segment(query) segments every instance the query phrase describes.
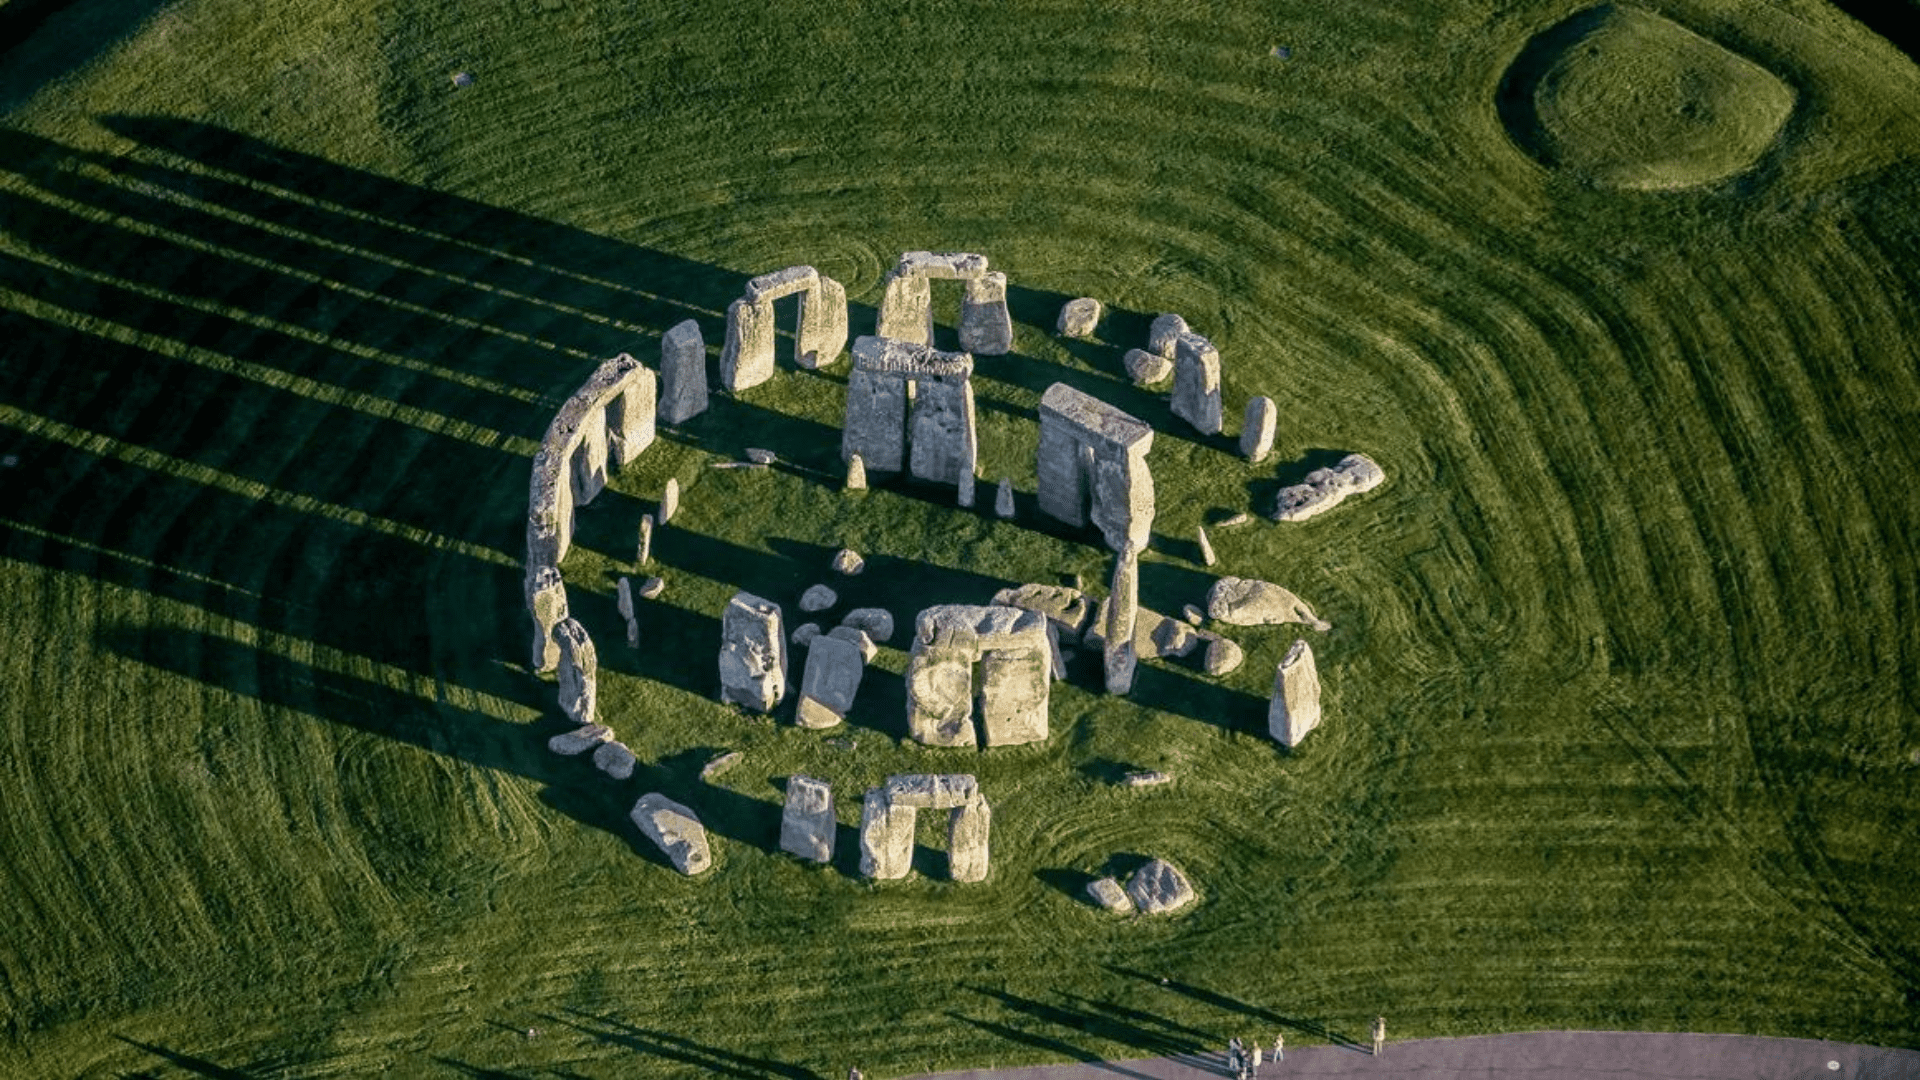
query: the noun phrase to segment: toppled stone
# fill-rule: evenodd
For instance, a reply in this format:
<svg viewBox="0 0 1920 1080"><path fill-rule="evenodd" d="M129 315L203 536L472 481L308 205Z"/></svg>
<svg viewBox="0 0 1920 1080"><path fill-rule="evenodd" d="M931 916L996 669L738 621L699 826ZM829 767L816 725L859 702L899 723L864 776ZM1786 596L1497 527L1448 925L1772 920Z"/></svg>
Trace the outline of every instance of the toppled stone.
<svg viewBox="0 0 1920 1080"><path fill-rule="evenodd" d="M697 320L687 319L668 330L661 340L661 387L658 405L658 417L661 423L680 424L705 411L710 403L706 363L706 347Z"/></svg>
<svg viewBox="0 0 1920 1080"><path fill-rule="evenodd" d="M848 612L841 621L841 625L853 627L863 630L876 642L887 642L894 634L894 621L890 612L882 608L857 608Z"/></svg>
<svg viewBox="0 0 1920 1080"><path fill-rule="evenodd" d="M629 577L622 576L618 580L616 593L617 609L626 624L627 642L630 647L637 647L639 643L639 630L634 605L632 586Z"/></svg>
<svg viewBox="0 0 1920 1080"><path fill-rule="evenodd" d="M804 859L821 863L830 863L834 855L837 825L831 788L826 781L800 775L788 777L780 833L780 848Z"/></svg>
<svg viewBox="0 0 1920 1080"><path fill-rule="evenodd" d="M1321 721L1320 688L1312 650L1305 640L1297 640L1277 667L1268 718L1270 735L1283 746L1290 748L1297 746Z"/></svg>
<svg viewBox="0 0 1920 1080"><path fill-rule="evenodd" d="M656 515L656 525L663 525L668 524L678 508L680 496L680 487L676 478L669 478L666 482Z"/></svg>
<svg viewBox="0 0 1920 1080"><path fill-rule="evenodd" d="M1124 354L1123 361L1127 376L1138 386L1148 386L1165 380L1174 370L1170 360L1156 353L1139 349L1131 349Z"/></svg>
<svg viewBox="0 0 1920 1080"><path fill-rule="evenodd" d="M1185 876L1169 862L1156 857L1138 869L1126 884L1126 892L1137 908L1145 914L1160 914L1172 912L1192 902L1196 895Z"/></svg>
<svg viewBox="0 0 1920 1080"><path fill-rule="evenodd" d="M1239 447L1241 454L1251 462L1258 463L1270 453L1275 439L1277 426L1277 408L1272 398L1264 396L1256 396L1249 400L1245 409Z"/></svg>
<svg viewBox="0 0 1920 1080"><path fill-rule="evenodd" d="M1188 332L1190 328L1182 316L1168 313L1157 316L1150 325L1147 351L1169 359L1174 356L1176 339L1181 335Z"/></svg>
<svg viewBox="0 0 1920 1080"><path fill-rule="evenodd" d="M1152 633L1151 639L1159 656L1186 657L1200 645L1201 637L1195 629L1184 621L1162 618L1157 623Z"/></svg>
<svg viewBox="0 0 1920 1080"><path fill-rule="evenodd" d="M1192 626L1201 626L1205 616L1203 611L1194 605L1188 603L1182 607L1182 618Z"/></svg>
<svg viewBox="0 0 1920 1080"><path fill-rule="evenodd" d="M1187 421L1195 430L1207 435L1218 434L1222 429L1221 360L1217 349L1207 338L1189 331L1175 338L1174 365L1175 369L1171 405L1172 414Z"/></svg>
<svg viewBox="0 0 1920 1080"><path fill-rule="evenodd" d="M1102 314L1102 306L1099 300L1087 296L1070 300L1061 308L1056 328L1062 336L1074 338L1086 338L1092 334Z"/></svg>
<svg viewBox="0 0 1920 1080"><path fill-rule="evenodd" d="M1003 478L999 483L996 491L995 504L995 514L1002 519L1012 519L1015 515L1014 491L1010 478Z"/></svg>
<svg viewBox="0 0 1920 1080"><path fill-rule="evenodd" d="M823 632L819 623L809 622L796 627L790 635L790 640L797 646L806 647Z"/></svg>
<svg viewBox="0 0 1920 1080"><path fill-rule="evenodd" d="M576 756L612 739L612 730L603 724L588 724L571 731L550 737L548 744L549 750L556 754L566 756Z"/></svg>
<svg viewBox="0 0 1920 1080"><path fill-rule="evenodd" d="M1285 522L1305 520L1331 509L1350 495L1362 493L1380 485L1386 476L1379 465L1363 454L1349 454L1332 467L1313 470L1298 484L1281 489L1276 500L1275 520Z"/></svg>
<svg viewBox="0 0 1920 1080"><path fill-rule="evenodd" d="M864 461L861 455L856 453L850 456L847 463L847 471L843 490L852 491L866 491L868 486Z"/></svg>
<svg viewBox="0 0 1920 1080"><path fill-rule="evenodd" d="M713 864L706 831L696 815L688 808L656 793L641 796L630 813L630 817L647 837L659 847L678 871L689 876L701 873Z"/></svg>
<svg viewBox="0 0 1920 1080"><path fill-rule="evenodd" d="M1237 512L1215 523L1217 528L1233 528L1247 523L1252 520L1251 515L1245 512Z"/></svg>
<svg viewBox="0 0 1920 1080"><path fill-rule="evenodd" d="M771 465L777 461L777 455L771 450L750 447L745 449L745 456L748 461L757 465Z"/></svg>
<svg viewBox="0 0 1920 1080"><path fill-rule="evenodd" d="M1103 877L1092 881L1086 886L1086 891L1091 901L1096 905L1110 912L1121 914L1131 913L1135 910L1133 902L1121 885L1113 877Z"/></svg>
<svg viewBox="0 0 1920 1080"><path fill-rule="evenodd" d="M1204 656L1204 672L1211 677L1222 677L1236 670L1244 662L1244 651L1234 642L1222 636L1212 636Z"/></svg>
<svg viewBox="0 0 1920 1080"><path fill-rule="evenodd" d="M872 663L879 649L865 631L856 627L841 625L828 632L827 636L852 643L859 649L864 663Z"/></svg>
<svg viewBox="0 0 1920 1080"><path fill-rule="evenodd" d="M636 570L646 566L651 562L651 546L655 523L654 516L650 513L643 516L639 524L635 563Z"/></svg>
<svg viewBox="0 0 1920 1080"><path fill-rule="evenodd" d="M1128 772L1122 779L1122 786L1137 788L1163 785L1171 782L1172 776L1162 771L1149 770Z"/></svg>
<svg viewBox="0 0 1920 1080"><path fill-rule="evenodd" d="M1196 534L1197 544L1202 563L1206 566L1212 566L1216 564L1217 558L1204 526L1198 526Z"/></svg>
<svg viewBox="0 0 1920 1080"><path fill-rule="evenodd" d="M1229 576L1219 579L1210 590L1207 602L1207 613L1210 618L1230 625L1249 626L1301 623L1321 632L1331 629L1331 625L1319 619L1308 604L1283 587L1264 581Z"/></svg>
<svg viewBox="0 0 1920 1080"><path fill-rule="evenodd" d="M787 667L781 610L777 604L742 591L732 597L722 617L723 639L719 657L722 702L735 703L756 711L768 712L785 696Z"/></svg>
<svg viewBox="0 0 1920 1080"><path fill-rule="evenodd" d="M1055 628L1062 642L1078 643L1087 627L1094 608L1080 588L1027 584L998 591L992 598L992 604L1018 608L1042 613Z"/></svg>
<svg viewBox="0 0 1920 1080"><path fill-rule="evenodd" d="M731 769L744 759L744 753L740 751L728 751L715 757L702 768L701 776L702 782L711 782Z"/></svg>
<svg viewBox="0 0 1920 1080"><path fill-rule="evenodd" d="M656 599L663 593L666 584L663 578L656 576L651 576L644 581L637 591L637 595L643 599Z"/></svg>
<svg viewBox="0 0 1920 1080"><path fill-rule="evenodd" d="M812 613L826 610L834 606L838 601L837 593L831 588L823 584L816 584L808 588L803 594L798 605L803 612Z"/></svg>
<svg viewBox="0 0 1920 1080"><path fill-rule="evenodd" d="M556 626L554 635L560 646L560 657L558 667L558 703L569 719L579 725L592 725L596 719L597 699L597 653L591 640L584 628L577 620L569 617Z"/></svg>
<svg viewBox="0 0 1920 1080"><path fill-rule="evenodd" d="M820 729L836 726L844 720L853 703L864 673L865 659L857 644L829 635L814 638L810 644L795 716L796 722L801 727Z"/></svg>
<svg viewBox="0 0 1920 1080"><path fill-rule="evenodd" d="M594 751L592 760L596 768L617 780L629 779L634 773L637 761L636 757L631 750L618 741L608 741L600 744Z"/></svg>
<svg viewBox="0 0 1920 1080"><path fill-rule="evenodd" d="M836 572L845 576L857 576L865 570L865 560L857 553L851 550L843 548L838 551L832 561L832 569Z"/></svg>

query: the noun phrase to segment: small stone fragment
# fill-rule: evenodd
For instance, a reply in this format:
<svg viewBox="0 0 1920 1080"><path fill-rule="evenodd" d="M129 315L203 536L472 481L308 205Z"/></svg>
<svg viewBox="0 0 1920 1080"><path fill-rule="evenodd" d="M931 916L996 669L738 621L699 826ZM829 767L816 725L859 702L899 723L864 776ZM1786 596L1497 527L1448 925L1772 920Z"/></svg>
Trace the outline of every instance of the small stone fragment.
<svg viewBox="0 0 1920 1080"><path fill-rule="evenodd" d="M1102 314L1102 306L1099 300L1087 296L1070 300L1061 308L1056 328L1062 336L1074 338L1086 338L1092 334Z"/></svg>
<svg viewBox="0 0 1920 1080"><path fill-rule="evenodd" d="M663 592L666 584L663 578L656 576L652 576L642 583L636 594L643 599L654 599L660 596Z"/></svg>
<svg viewBox="0 0 1920 1080"><path fill-rule="evenodd" d="M1244 662L1244 652L1236 643L1224 637L1214 636L1209 642L1204 658L1204 669L1206 674L1212 677L1222 677L1237 669Z"/></svg>
<svg viewBox="0 0 1920 1080"><path fill-rule="evenodd" d="M822 628L818 623L811 622L795 627L790 636L790 640L797 646L805 647L810 645L813 640L822 634Z"/></svg>
<svg viewBox="0 0 1920 1080"><path fill-rule="evenodd" d="M1319 619L1308 604L1283 587L1264 581L1229 576L1219 579L1210 590L1207 602L1207 615L1214 620L1238 626L1249 626L1300 623L1322 632L1331 629L1331 625Z"/></svg>
<svg viewBox="0 0 1920 1080"><path fill-rule="evenodd" d="M837 825L831 788L826 781L800 775L788 777L780 834L780 848L807 860L823 863L831 862L834 854Z"/></svg>
<svg viewBox="0 0 1920 1080"><path fill-rule="evenodd" d="M861 455L855 453L848 460L844 489L848 491L864 491L868 488L865 465Z"/></svg>
<svg viewBox="0 0 1920 1080"><path fill-rule="evenodd" d="M1300 483L1281 489L1277 497L1274 517L1276 521L1289 522L1305 520L1333 508L1349 496L1370 490L1385 481L1385 475L1380 466L1364 455L1349 454L1333 467L1313 470Z"/></svg>
<svg viewBox="0 0 1920 1080"><path fill-rule="evenodd" d="M572 731L553 736L548 743L549 750L557 755L574 756L583 753L612 738L611 729L602 724L591 724L582 726Z"/></svg>
<svg viewBox="0 0 1920 1080"><path fill-rule="evenodd" d="M1200 635L1186 622L1179 620L1160 618L1154 628L1150 640L1160 656L1184 657L1191 653L1200 643Z"/></svg>
<svg viewBox="0 0 1920 1080"><path fill-rule="evenodd" d="M676 478L669 478L666 482L657 512L657 525L663 525L668 524L677 510L680 496L680 487Z"/></svg>
<svg viewBox="0 0 1920 1080"><path fill-rule="evenodd" d="M745 455L748 461L757 465L771 465L777 461L777 455L771 450L750 447L745 450Z"/></svg>
<svg viewBox="0 0 1920 1080"><path fill-rule="evenodd" d="M1177 340L1180 335L1189 331L1188 325L1182 316L1175 314L1163 314L1156 317L1150 325L1147 350L1170 360L1174 355Z"/></svg>
<svg viewBox="0 0 1920 1080"><path fill-rule="evenodd" d="M1146 350L1132 349L1125 353L1123 360L1127 375L1138 386L1148 386L1163 381L1173 373L1173 363L1164 356Z"/></svg>
<svg viewBox="0 0 1920 1080"><path fill-rule="evenodd" d="M1277 420L1277 409L1272 397L1256 396L1248 401L1244 414L1239 447L1241 454L1251 462L1258 463L1270 453L1275 439Z"/></svg>
<svg viewBox="0 0 1920 1080"><path fill-rule="evenodd" d="M834 557L832 563L832 570L845 576L856 576L863 572L865 565L865 560L857 553L850 549L842 548Z"/></svg>
<svg viewBox="0 0 1920 1080"><path fill-rule="evenodd" d="M841 625L855 627L865 631L876 642L887 642L894 634L894 621L889 611L881 608L857 608L848 612L841 621Z"/></svg>
<svg viewBox="0 0 1920 1080"><path fill-rule="evenodd" d="M1252 520L1251 515L1245 512L1237 512L1215 523L1217 528L1230 528L1245 524Z"/></svg>
<svg viewBox="0 0 1920 1080"><path fill-rule="evenodd" d="M1201 558L1202 564L1206 566L1216 565L1217 559L1204 526L1198 526L1196 535L1198 547Z"/></svg>
<svg viewBox="0 0 1920 1080"><path fill-rule="evenodd" d="M599 745L594 751L592 760L596 768L617 780L624 780L630 778L635 770L636 758L632 751L621 743L616 741L607 741Z"/></svg>
<svg viewBox="0 0 1920 1080"><path fill-rule="evenodd" d="M1121 780L1122 786L1138 788L1163 785L1171 782L1172 777L1165 772L1154 770L1128 772Z"/></svg>
<svg viewBox="0 0 1920 1080"><path fill-rule="evenodd" d="M744 757L743 751L728 751L714 758L702 768L701 778L703 782L711 782L738 764Z"/></svg>
<svg viewBox="0 0 1920 1080"><path fill-rule="evenodd" d="M1106 910L1118 914L1124 914L1134 912L1134 904L1124 888L1112 877L1102 877L1089 883L1085 890L1093 903Z"/></svg>
<svg viewBox="0 0 1920 1080"><path fill-rule="evenodd" d="M649 564L651 559L651 545L655 522L653 515L649 513L642 518L639 526L635 565L636 570Z"/></svg>
<svg viewBox="0 0 1920 1080"><path fill-rule="evenodd" d="M629 815L643 833L660 848L677 870L691 877L711 867L712 859L706 831L692 810L657 793L651 793L640 797Z"/></svg>
<svg viewBox="0 0 1920 1080"><path fill-rule="evenodd" d="M1185 604L1182 610L1182 618L1192 626L1200 626L1204 619L1204 612L1193 604Z"/></svg>
<svg viewBox="0 0 1920 1080"><path fill-rule="evenodd" d="M1014 493L1010 478L1003 478L998 484L995 501L995 514L1002 519L1010 519L1014 517L1015 511Z"/></svg>
<svg viewBox="0 0 1920 1080"><path fill-rule="evenodd" d="M1164 859L1154 858L1136 871L1126 885L1126 892L1139 910L1148 914L1159 914L1171 912L1192 902L1195 895L1190 883L1178 869Z"/></svg>
<svg viewBox="0 0 1920 1080"><path fill-rule="evenodd" d="M827 636L853 643L859 648L864 663L872 663L879 649L864 630L851 626L841 625L828 632Z"/></svg>
<svg viewBox="0 0 1920 1080"><path fill-rule="evenodd" d="M803 594L798 605L801 611L811 613L827 610L838 602L837 592L823 584L816 584L808 588Z"/></svg>

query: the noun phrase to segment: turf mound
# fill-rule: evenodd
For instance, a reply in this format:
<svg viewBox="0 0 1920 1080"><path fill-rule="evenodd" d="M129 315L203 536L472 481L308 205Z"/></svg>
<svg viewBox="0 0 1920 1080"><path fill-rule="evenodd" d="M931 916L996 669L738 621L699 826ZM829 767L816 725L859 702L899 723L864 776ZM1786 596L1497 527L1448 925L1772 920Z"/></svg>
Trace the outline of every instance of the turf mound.
<svg viewBox="0 0 1920 1080"><path fill-rule="evenodd" d="M1794 106L1794 90L1765 68L1659 15L1628 7L1608 5L1583 11L1539 34L1523 49L1503 79L1498 98L1503 119L1515 142L1548 166L1567 170L1602 186L1644 190L1671 190L1708 184L1750 169L1775 140Z"/></svg>

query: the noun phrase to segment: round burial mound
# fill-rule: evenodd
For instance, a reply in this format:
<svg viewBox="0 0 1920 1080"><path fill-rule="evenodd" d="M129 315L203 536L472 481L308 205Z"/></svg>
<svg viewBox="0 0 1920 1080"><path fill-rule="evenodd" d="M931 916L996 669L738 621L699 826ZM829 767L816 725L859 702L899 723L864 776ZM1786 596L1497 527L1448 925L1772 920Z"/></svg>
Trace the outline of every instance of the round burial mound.
<svg viewBox="0 0 1920 1080"><path fill-rule="evenodd" d="M1764 67L1660 15L1629 7L1607 5L1584 10L1534 37L1520 53L1501 82L1498 100L1502 118L1515 142L1549 167L1566 170L1601 186L1642 190L1673 190L1712 183L1751 168L1775 140L1793 108L1794 90Z"/></svg>

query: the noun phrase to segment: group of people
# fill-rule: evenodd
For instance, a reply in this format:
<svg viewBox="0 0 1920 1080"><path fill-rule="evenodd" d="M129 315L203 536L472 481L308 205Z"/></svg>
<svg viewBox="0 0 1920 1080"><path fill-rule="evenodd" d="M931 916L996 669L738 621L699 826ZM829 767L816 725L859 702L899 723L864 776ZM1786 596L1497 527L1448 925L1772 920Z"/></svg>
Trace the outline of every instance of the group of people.
<svg viewBox="0 0 1920 1080"><path fill-rule="evenodd" d="M1229 1039L1227 1061L1229 1071L1239 1080L1256 1080L1264 1058L1276 1062L1284 1060L1284 1033L1276 1033L1270 1051L1264 1055L1261 1045L1255 1040L1250 1046L1237 1037ZM1383 1049L1386 1033L1385 1017L1375 1017L1372 1025L1373 1055L1378 1056Z"/></svg>

